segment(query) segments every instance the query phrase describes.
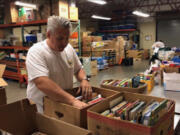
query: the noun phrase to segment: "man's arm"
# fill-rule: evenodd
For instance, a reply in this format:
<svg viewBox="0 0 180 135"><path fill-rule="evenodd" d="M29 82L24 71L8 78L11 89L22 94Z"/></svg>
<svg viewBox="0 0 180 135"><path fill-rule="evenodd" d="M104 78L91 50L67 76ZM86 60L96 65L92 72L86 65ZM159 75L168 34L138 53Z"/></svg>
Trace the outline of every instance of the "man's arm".
<svg viewBox="0 0 180 135"><path fill-rule="evenodd" d="M33 80L39 90L40 90L47 95L52 99L56 101L62 102L76 107L78 108L82 108L86 106L86 104L74 98L73 96L66 92L61 88L54 82L50 79L49 78L44 76L45 77L38 77Z"/></svg>
<svg viewBox="0 0 180 135"><path fill-rule="evenodd" d="M83 69L82 68L77 72L76 77L80 83L80 87L77 93L81 93L79 92L82 91L82 94L85 99L87 99L91 98L92 94L92 89L88 81L87 80L86 75Z"/></svg>

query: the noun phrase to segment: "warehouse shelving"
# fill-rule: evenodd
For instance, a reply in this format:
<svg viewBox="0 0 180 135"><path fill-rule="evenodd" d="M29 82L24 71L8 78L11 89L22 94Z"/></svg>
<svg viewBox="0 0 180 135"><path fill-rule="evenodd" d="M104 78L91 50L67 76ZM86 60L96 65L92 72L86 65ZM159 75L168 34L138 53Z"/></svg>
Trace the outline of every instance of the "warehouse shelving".
<svg viewBox="0 0 180 135"><path fill-rule="evenodd" d="M12 69L16 70L18 72L8 71L10 70L5 70L3 77L9 79L18 80L21 85L21 83L24 77L25 76L21 74L21 68L25 68L25 61L21 62L23 61L20 61L18 51L22 51L30 49L29 48L29 47L13 46L8 46L6 47L0 47L0 50L4 50L3 51L7 50L11 51L12 49L15 55L16 60L14 61L5 60L5 59L0 60L1 65L2 64L6 64L6 66L11 68Z"/></svg>
<svg viewBox="0 0 180 135"><path fill-rule="evenodd" d="M102 32L114 33L125 32L133 32L137 30L135 29L122 29L120 30L109 30L99 31Z"/></svg>
<svg viewBox="0 0 180 135"><path fill-rule="evenodd" d="M0 51L6 51L4 52L10 51L15 53L16 61L11 61L1 60L0 63L5 64L8 66L13 68L17 70L17 72L14 72L6 70L3 77L10 79L17 80L18 80L21 85L24 75L21 75L21 68L25 68L25 62L20 62L18 51L26 51L31 47L24 46L24 27L31 26L39 26L39 32L41 32L41 25L45 25L47 24L47 20L37 20L39 21L24 22L8 24L0 24L0 28L3 29L21 27L21 31L23 46L0 46ZM81 49L80 26L80 20L76 21L72 21L70 22L74 25L77 25L73 31L73 32L77 31L78 33L78 44L79 54L81 57Z"/></svg>

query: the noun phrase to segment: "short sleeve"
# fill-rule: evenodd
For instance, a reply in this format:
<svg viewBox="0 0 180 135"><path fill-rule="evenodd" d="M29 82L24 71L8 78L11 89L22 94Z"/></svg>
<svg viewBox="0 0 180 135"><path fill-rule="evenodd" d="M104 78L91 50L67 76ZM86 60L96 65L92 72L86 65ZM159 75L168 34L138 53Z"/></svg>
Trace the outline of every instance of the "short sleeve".
<svg viewBox="0 0 180 135"><path fill-rule="evenodd" d="M28 52L26 62L26 66L28 74L28 80L31 81L36 78L38 77L45 76L49 76L49 72L46 61L45 62L45 57L43 55L42 51L39 49L43 49L41 48L32 47Z"/></svg>

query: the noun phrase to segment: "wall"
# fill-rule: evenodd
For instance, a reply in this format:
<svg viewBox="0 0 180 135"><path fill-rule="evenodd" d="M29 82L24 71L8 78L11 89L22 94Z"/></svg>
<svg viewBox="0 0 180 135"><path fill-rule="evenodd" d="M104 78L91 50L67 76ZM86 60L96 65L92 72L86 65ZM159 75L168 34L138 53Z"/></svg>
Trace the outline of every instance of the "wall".
<svg viewBox="0 0 180 135"><path fill-rule="evenodd" d="M138 26L140 31L140 48L149 49L151 49L151 47L156 40L156 24L155 20L151 20L153 21L143 22L139 22ZM149 36L149 40L146 40L146 37Z"/></svg>
<svg viewBox="0 0 180 135"><path fill-rule="evenodd" d="M157 38L158 40L162 40L165 44L165 45L169 47L172 47L177 46L175 47L180 47L180 40L179 36L176 35L180 35L180 19L160 19L162 20L158 20L157 25Z"/></svg>

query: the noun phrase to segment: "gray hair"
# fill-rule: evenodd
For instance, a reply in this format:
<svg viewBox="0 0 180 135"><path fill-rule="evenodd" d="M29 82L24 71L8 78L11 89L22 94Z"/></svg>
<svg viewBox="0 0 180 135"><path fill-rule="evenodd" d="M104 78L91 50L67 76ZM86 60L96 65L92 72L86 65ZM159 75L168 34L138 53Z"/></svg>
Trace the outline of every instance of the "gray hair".
<svg viewBox="0 0 180 135"><path fill-rule="evenodd" d="M52 15L54 16L50 16L48 19L47 26L47 33L49 31L53 33L55 32L57 28L61 27L62 28L69 29L71 31L72 26L70 21L67 19L63 17L56 16Z"/></svg>

